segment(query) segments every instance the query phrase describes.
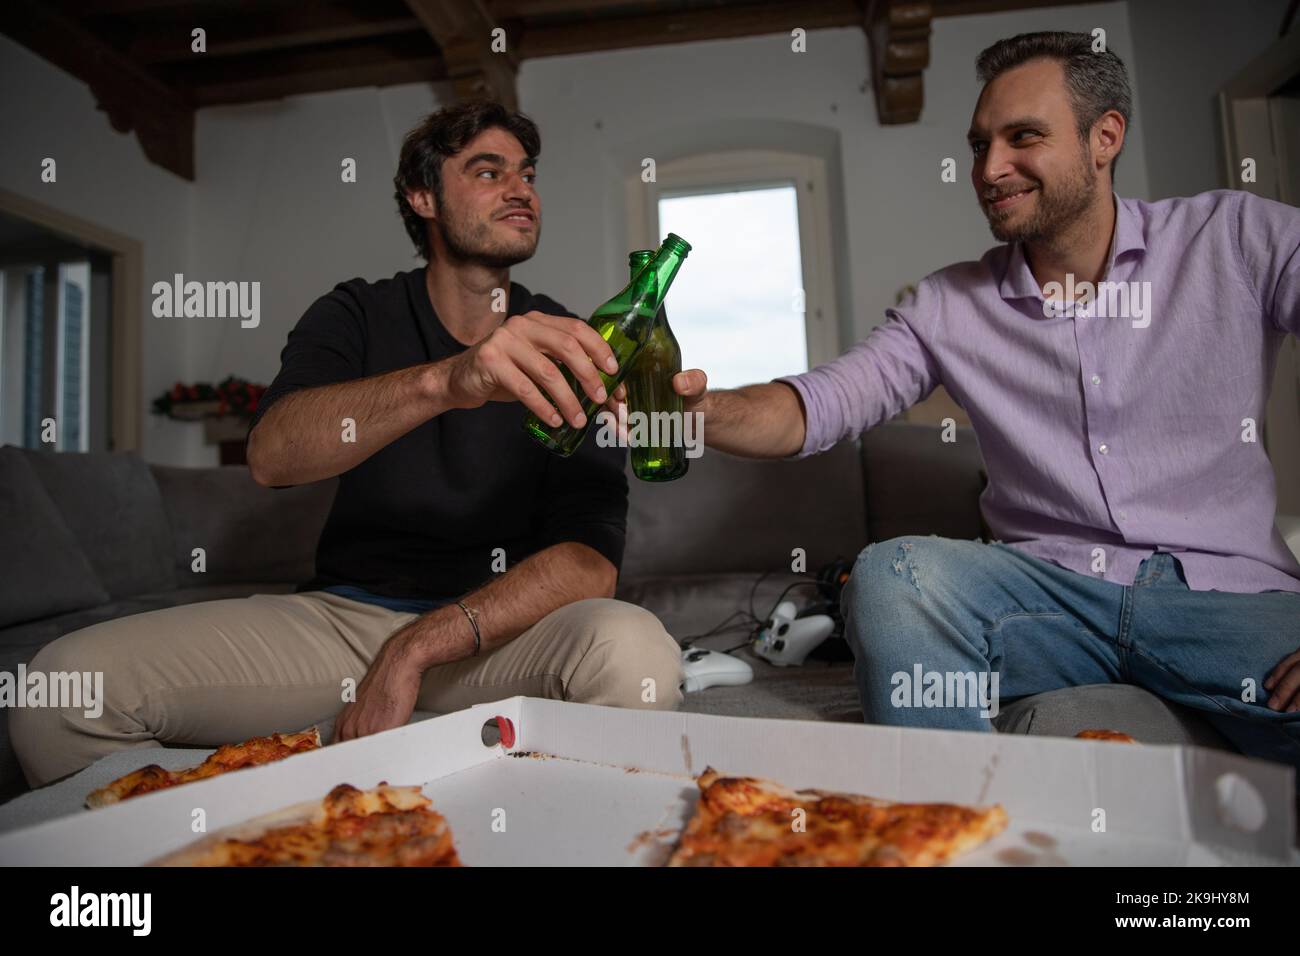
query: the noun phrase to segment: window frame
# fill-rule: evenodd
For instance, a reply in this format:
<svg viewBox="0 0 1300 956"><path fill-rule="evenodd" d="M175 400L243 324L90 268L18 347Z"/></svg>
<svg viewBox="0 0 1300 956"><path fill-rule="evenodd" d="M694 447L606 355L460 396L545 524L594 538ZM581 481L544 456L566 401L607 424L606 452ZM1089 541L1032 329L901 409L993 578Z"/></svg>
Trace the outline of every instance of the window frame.
<svg viewBox="0 0 1300 956"><path fill-rule="evenodd" d="M108 340L105 344L109 374L103 392L108 398L108 408L100 412L92 401L89 405L92 422L97 414L103 414L100 423L86 426L102 429L107 449L114 451L139 450L143 417L141 325L143 312L143 244L137 240L6 189L0 187L0 212L31 222L105 257L105 274L108 278L108 295L100 311L107 321ZM94 291L96 268L92 266L91 287L92 301L99 302ZM95 401L99 401L100 386L96 384Z"/></svg>
<svg viewBox="0 0 1300 956"><path fill-rule="evenodd" d="M738 150L696 154L656 164L654 182L642 182L640 170L625 182L629 248L655 248L660 241L659 202L663 197L750 190L791 184L795 186L804 299L804 326L809 369L830 361L841 355L832 237L832 220L829 205L829 184L825 161L819 157L773 150Z"/></svg>

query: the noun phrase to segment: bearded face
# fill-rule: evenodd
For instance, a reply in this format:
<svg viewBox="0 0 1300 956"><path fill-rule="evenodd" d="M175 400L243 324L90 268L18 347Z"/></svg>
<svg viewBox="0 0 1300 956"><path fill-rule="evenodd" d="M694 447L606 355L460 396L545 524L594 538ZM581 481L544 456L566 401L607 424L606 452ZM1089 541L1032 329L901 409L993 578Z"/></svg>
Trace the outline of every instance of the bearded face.
<svg viewBox="0 0 1300 956"><path fill-rule="evenodd" d="M476 264L495 269L508 268L534 256L541 230L540 198L535 188L536 171L531 158L526 155L518 140L506 130L491 128L478 135L459 152L443 161L441 185L436 201L436 213L431 222L434 249L459 262Z"/></svg>
<svg viewBox="0 0 1300 956"><path fill-rule="evenodd" d="M1097 168L1089 138L1081 136L1062 66L1054 61L1040 58L1011 69L991 80L980 94L968 136L973 154L972 185L995 239L1006 242L1050 241L1091 213L1107 183Z"/></svg>
<svg viewBox="0 0 1300 956"><path fill-rule="evenodd" d="M980 196L980 205L985 214L994 238L1003 242L1023 242L1050 241L1086 214L1096 200L1100 180L1081 145L1078 164L1054 176L1051 180L1028 180L1023 183L1001 184L986 188Z"/></svg>
<svg viewBox="0 0 1300 956"><path fill-rule="evenodd" d="M433 222L450 256L460 261L476 263L492 268L509 268L534 256L540 236L540 218L534 211L530 216L522 206L507 206L489 211L458 205L445 199L438 204L439 215Z"/></svg>

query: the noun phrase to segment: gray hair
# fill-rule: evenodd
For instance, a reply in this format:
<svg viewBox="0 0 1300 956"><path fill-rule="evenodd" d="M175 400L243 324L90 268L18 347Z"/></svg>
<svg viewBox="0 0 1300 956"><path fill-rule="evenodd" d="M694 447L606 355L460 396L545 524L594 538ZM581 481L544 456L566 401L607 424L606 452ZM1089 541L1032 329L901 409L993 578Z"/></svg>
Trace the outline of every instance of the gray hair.
<svg viewBox="0 0 1300 956"><path fill-rule="evenodd" d="M1108 49L1102 52L1093 52L1093 37L1089 34L1053 31L1022 34L999 41L982 51L976 61L977 78L985 85L1006 71L1035 59L1051 59L1062 65L1080 140L1086 142L1094 124L1104 113L1114 110L1123 117L1127 127L1132 113L1132 93L1126 69L1121 59ZM1110 162L1113 177L1119 154Z"/></svg>

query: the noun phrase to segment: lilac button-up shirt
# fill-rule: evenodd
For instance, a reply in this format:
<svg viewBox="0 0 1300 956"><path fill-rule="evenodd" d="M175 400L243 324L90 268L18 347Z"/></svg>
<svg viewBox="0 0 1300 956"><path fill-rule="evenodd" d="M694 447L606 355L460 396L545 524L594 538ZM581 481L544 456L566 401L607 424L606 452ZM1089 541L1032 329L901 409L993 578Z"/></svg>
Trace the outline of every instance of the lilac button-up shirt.
<svg viewBox="0 0 1300 956"><path fill-rule="evenodd" d="M887 321L839 359L784 380L801 394L808 424L801 457L817 453L895 416L942 384L969 415L989 476L980 506L994 537L1064 568L1130 585L1140 563L1157 549L1177 556L1191 589L1251 593L1274 589L1300 592L1300 568L1275 527L1276 488L1260 431L1279 346L1286 333L1300 334L1300 210L1237 191L1219 191L1153 203L1117 198L1116 223L1105 281L1115 284L1088 304L1051 312L1017 242L992 249L978 262L959 263L923 278L913 299L887 313Z"/></svg>

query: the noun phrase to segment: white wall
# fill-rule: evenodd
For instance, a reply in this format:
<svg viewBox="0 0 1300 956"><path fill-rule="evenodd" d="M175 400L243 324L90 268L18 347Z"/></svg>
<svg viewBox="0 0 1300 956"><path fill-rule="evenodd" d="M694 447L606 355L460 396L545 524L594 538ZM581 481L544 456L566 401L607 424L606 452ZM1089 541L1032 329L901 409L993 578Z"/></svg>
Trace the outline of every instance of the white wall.
<svg viewBox="0 0 1300 956"><path fill-rule="evenodd" d="M237 320L188 320L195 376L215 383L230 373L268 384L275 375L287 333L313 301L341 282L358 276L373 281L421 265L400 221L391 185L403 135L423 117L450 99L448 85L417 84L304 96L271 103L200 110L196 132L198 175L190 213L188 280L261 281L261 323L245 330ZM342 159L356 159L357 182L342 182Z"/></svg>
<svg viewBox="0 0 1300 956"><path fill-rule="evenodd" d="M1275 41L1289 0L1239 0L1230 4L1219 0L1136 0L1128 5L1132 34L1140 54L1132 78L1141 91L1134 122L1146 133L1148 177L1152 199L1186 195L1228 186L1223 180L1222 140L1217 100L1218 90Z"/></svg>
<svg viewBox="0 0 1300 956"><path fill-rule="evenodd" d="M134 136L115 133L84 83L59 70L8 38L0 35L0 186L34 200L139 240L143 243L143 273L147 282L187 268L190 183L148 162ZM206 460L200 429L147 414L149 401L177 379L193 380L194 353L184 327L171 320L155 319L150 312L148 295L142 298L142 452L149 460L181 464ZM57 162L57 183L41 183L41 162L48 156Z"/></svg>

